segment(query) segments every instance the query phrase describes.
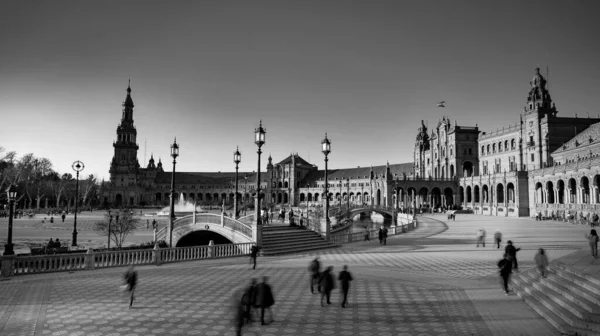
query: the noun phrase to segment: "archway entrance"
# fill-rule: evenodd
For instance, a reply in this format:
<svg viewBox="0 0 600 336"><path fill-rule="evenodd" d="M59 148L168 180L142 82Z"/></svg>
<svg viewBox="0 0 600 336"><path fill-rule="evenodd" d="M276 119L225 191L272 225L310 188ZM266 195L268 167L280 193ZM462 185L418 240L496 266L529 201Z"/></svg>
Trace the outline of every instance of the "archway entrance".
<svg viewBox="0 0 600 336"><path fill-rule="evenodd" d="M115 205L117 206L121 206L123 203L123 196L121 194L117 194L115 198Z"/></svg>

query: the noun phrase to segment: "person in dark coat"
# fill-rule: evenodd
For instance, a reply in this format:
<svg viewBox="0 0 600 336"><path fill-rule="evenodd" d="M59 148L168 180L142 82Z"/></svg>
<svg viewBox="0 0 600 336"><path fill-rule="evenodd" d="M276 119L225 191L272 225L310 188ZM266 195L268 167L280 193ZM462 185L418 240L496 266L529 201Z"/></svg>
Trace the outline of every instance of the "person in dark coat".
<svg viewBox="0 0 600 336"><path fill-rule="evenodd" d="M257 268L256 267L256 261L258 253L260 249L258 246L254 245L251 248L251 262L253 262L253 269Z"/></svg>
<svg viewBox="0 0 600 336"><path fill-rule="evenodd" d="M379 232L378 231L378 236L380 243L380 245L384 245L386 244L387 234L387 228L386 230L384 226L381 226Z"/></svg>
<svg viewBox="0 0 600 336"><path fill-rule="evenodd" d="M339 282L340 280L340 285L343 297L343 300L340 307L345 308L347 302L347 298L349 290L350 283L353 279L351 273L347 271L347 265L344 265L343 268L338 277Z"/></svg>
<svg viewBox="0 0 600 336"><path fill-rule="evenodd" d="M319 277L319 285L321 289L321 306L324 306L323 300L326 299L326 304L331 304L330 300L331 292L335 287L335 281L334 277L332 273L333 267L329 266Z"/></svg>
<svg viewBox="0 0 600 336"><path fill-rule="evenodd" d="M256 278L252 278L251 281L250 285L246 288L242 297L242 304L244 308L244 318L246 323L250 323L252 321L251 312L252 304L252 300L255 296L255 291L257 282Z"/></svg>
<svg viewBox="0 0 600 336"><path fill-rule="evenodd" d="M311 294L315 293L314 292L314 284L317 283L317 288L319 292L321 291L318 282L319 284L320 271L321 265L318 257L314 257L316 258L309 264L310 287Z"/></svg>
<svg viewBox="0 0 600 336"><path fill-rule="evenodd" d="M134 295L135 289L137 285L137 271L134 270L134 266L132 263L129 267L128 271L126 272L124 276L127 287L127 291L129 291L130 297L130 302L129 307L131 310L134 300Z"/></svg>
<svg viewBox="0 0 600 336"><path fill-rule="evenodd" d="M234 290L231 302L232 304L233 318L233 322L236 332L236 336L241 336L245 318L245 303L243 302L245 295L240 294L241 290L237 289L238 290ZM242 299L239 297L242 296Z"/></svg>
<svg viewBox="0 0 600 336"><path fill-rule="evenodd" d="M261 325L266 325L264 320L264 316L265 308L269 310L271 317L271 322L273 319L273 315L270 307L275 303L274 297L270 285L267 284L268 278L267 276L263 276L263 281L257 285L256 284L254 295L255 296L254 303L254 308L260 309L260 313Z"/></svg>
<svg viewBox="0 0 600 336"><path fill-rule="evenodd" d="M64 223L66 216L64 212L61 217L62 218L62 222Z"/></svg>
<svg viewBox="0 0 600 336"><path fill-rule="evenodd" d="M383 228L383 245L386 245L387 243L388 229L384 227Z"/></svg>
<svg viewBox="0 0 600 336"><path fill-rule="evenodd" d="M512 267L516 272L518 269L518 264L516 254L520 249L521 248L515 248L511 240L508 240L505 249L505 253L510 261L512 262Z"/></svg>
<svg viewBox="0 0 600 336"><path fill-rule="evenodd" d="M59 238L57 238L54 243L54 247L59 248L61 247L61 241L60 243Z"/></svg>
<svg viewBox="0 0 600 336"><path fill-rule="evenodd" d="M507 254L504 254L503 259L500 260L497 265L499 267L500 271L500 275L503 282L503 289L507 296L509 294L508 284L510 276L512 272L512 263Z"/></svg>

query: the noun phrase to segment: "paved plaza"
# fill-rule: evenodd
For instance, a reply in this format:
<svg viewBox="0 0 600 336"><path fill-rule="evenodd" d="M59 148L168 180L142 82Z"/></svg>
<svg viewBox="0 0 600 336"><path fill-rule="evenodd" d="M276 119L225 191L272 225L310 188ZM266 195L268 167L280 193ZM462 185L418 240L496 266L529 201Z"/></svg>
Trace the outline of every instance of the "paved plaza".
<svg viewBox="0 0 600 336"><path fill-rule="evenodd" d="M389 238L387 246L380 246L378 241L356 243L312 254L260 258L257 270L250 269L247 257L187 262L157 266L138 267L139 284L133 309L128 309L128 301L118 289L122 282L123 268L23 276L0 281L0 335L234 335L231 305L233 292L249 283L252 277L269 276L276 302L273 308L273 322L265 326L255 323L244 328L243 335L358 335L362 336L423 335L560 335L557 331L516 295L507 296L501 291L495 264L502 254L491 242L494 230L501 229L505 240L511 239L521 250L518 255L522 271L533 266L533 257L538 247L545 247L551 260L566 256L586 246L584 235L590 228L555 222L458 214L456 221L446 222L445 215L419 217L420 227L414 232ZM336 274L347 264L355 279L351 285L348 308L340 308L337 289L332 296L332 305L321 308L319 294L310 295L307 266L317 253L324 266L332 265ZM481 227L485 228L488 236L486 247L475 248L475 231Z"/></svg>

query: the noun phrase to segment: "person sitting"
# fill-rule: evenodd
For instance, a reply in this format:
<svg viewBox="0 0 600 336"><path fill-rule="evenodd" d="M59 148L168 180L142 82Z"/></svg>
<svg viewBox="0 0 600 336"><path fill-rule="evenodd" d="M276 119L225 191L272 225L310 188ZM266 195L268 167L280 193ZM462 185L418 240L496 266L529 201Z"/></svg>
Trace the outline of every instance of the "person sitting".
<svg viewBox="0 0 600 336"><path fill-rule="evenodd" d="M49 241L47 244L47 248L53 248L55 247L55 243L51 237Z"/></svg>
<svg viewBox="0 0 600 336"><path fill-rule="evenodd" d="M61 241L60 243L59 238L57 238L54 243L54 247L58 248L61 247Z"/></svg>

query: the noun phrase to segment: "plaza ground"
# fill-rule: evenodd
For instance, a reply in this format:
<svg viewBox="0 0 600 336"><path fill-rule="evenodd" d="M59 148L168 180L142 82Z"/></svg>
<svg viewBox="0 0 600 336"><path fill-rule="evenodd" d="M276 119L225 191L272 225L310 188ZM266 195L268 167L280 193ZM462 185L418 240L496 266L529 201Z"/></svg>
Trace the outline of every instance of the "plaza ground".
<svg viewBox="0 0 600 336"><path fill-rule="evenodd" d="M255 323L245 328L243 335L359 335L363 336L408 335L561 335L554 328L516 295L506 296L501 290L495 264L503 253L492 244L493 231L498 228L503 234L505 241L509 239L522 249L518 254L521 271L533 267L533 258L539 247L545 248L551 261L563 258L588 246L583 235L589 231L589 227L549 221L467 215L457 215L456 221L447 222L444 215L419 217L420 227L415 232L389 238L387 246L380 246L377 241L354 243L312 254L260 258L257 270L250 269L247 258L218 259L139 267L139 285L133 310L128 308L128 301L117 289L122 283L123 268L21 276L0 282L0 335L233 335L231 303L233 290L247 285L251 278L268 275L275 295L274 322L265 326ZM351 285L349 308L341 309L337 289L332 296L332 306L320 307L319 295L310 295L307 270L308 262L318 254L324 266L332 265L336 274L347 264L355 279ZM475 233L481 227L487 231L487 247L475 247Z"/></svg>

